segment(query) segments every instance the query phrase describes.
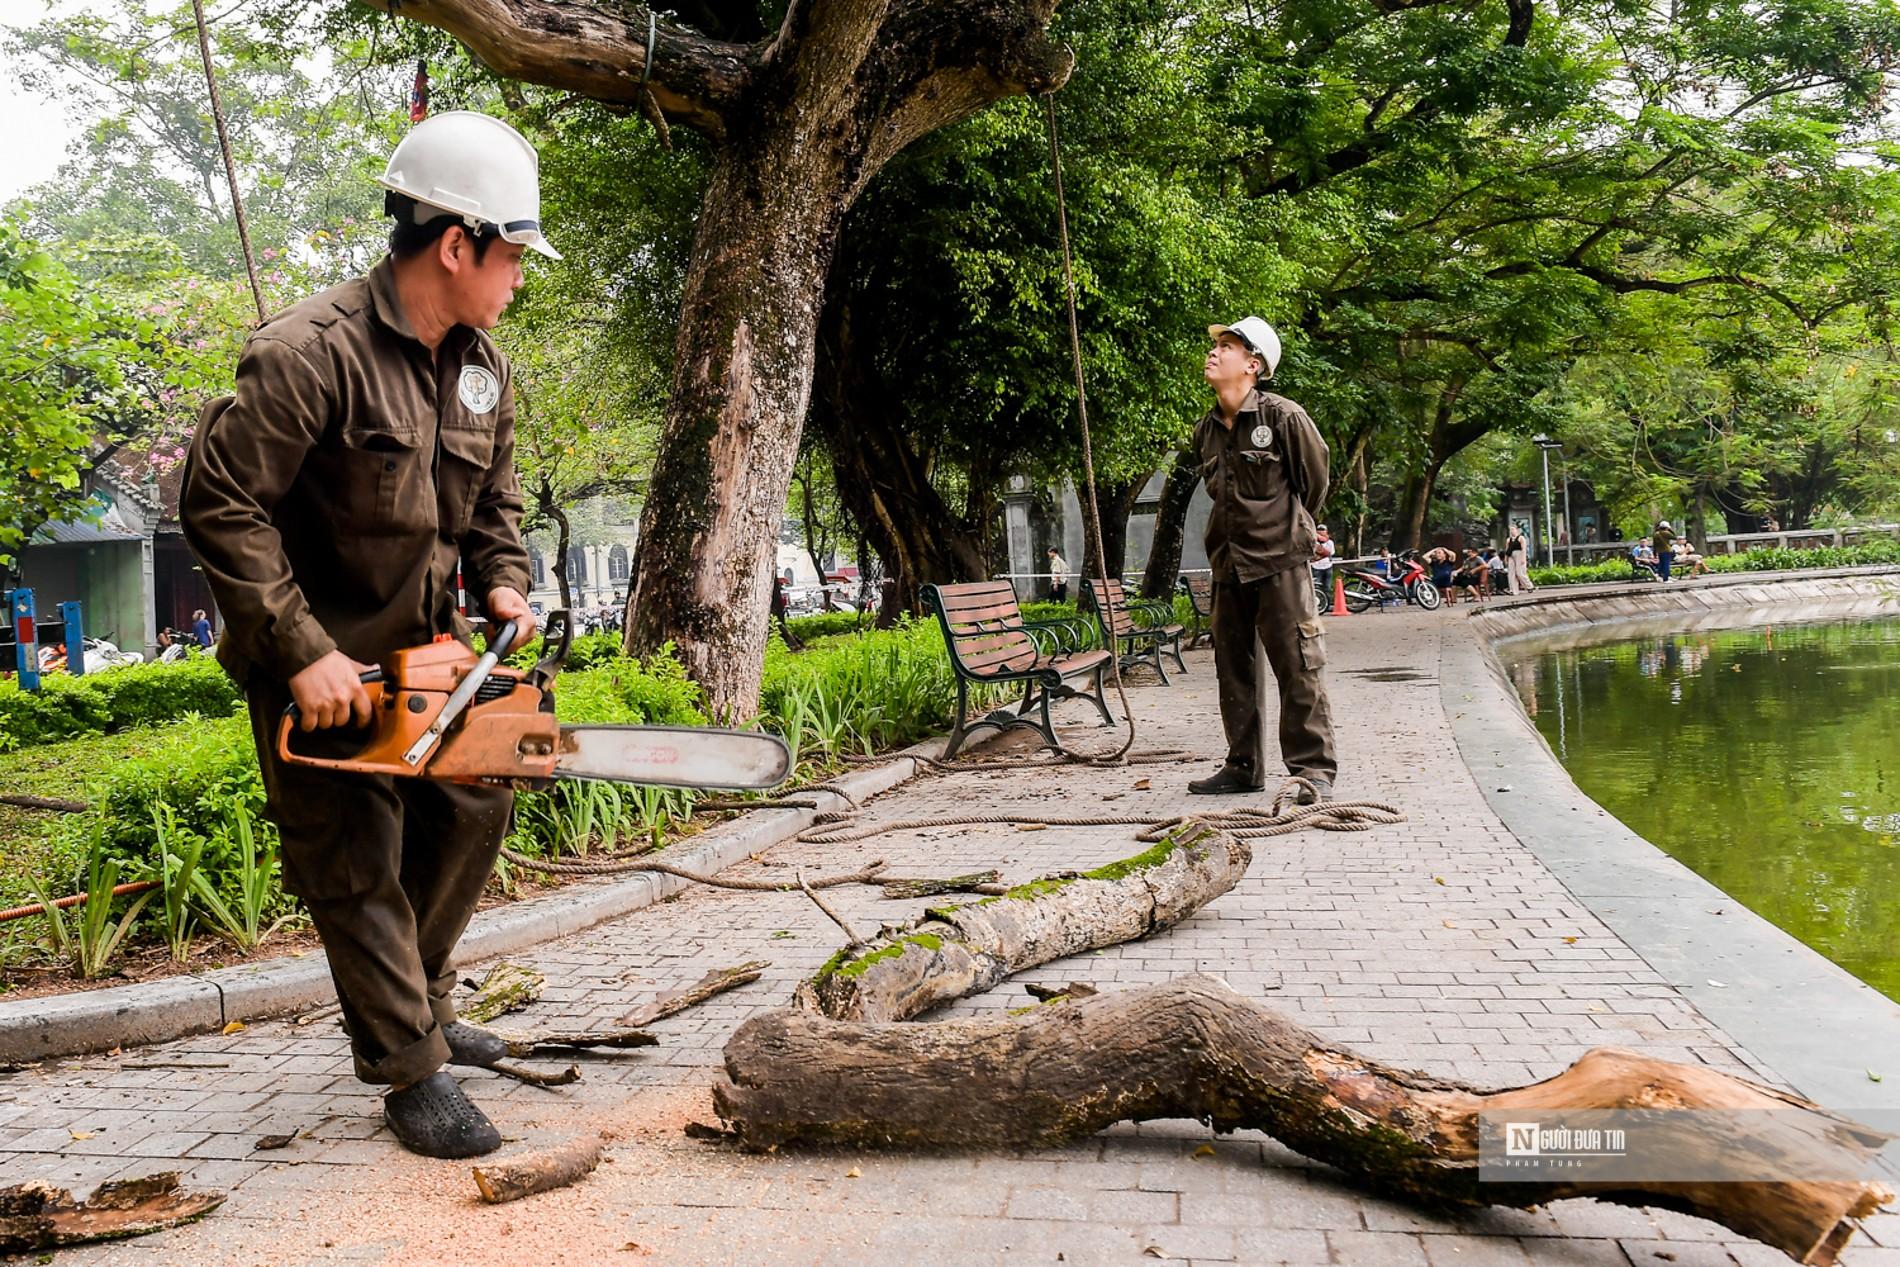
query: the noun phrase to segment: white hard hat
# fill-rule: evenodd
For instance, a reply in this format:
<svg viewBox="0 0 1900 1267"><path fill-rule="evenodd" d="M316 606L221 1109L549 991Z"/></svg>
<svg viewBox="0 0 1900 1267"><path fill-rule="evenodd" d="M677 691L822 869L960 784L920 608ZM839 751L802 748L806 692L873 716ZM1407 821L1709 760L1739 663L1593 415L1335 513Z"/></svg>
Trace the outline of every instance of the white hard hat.
<svg viewBox="0 0 1900 1267"><path fill-rule="evenodd" d="M1662 520L1659 524L1659 528L1664 529L1669 529L1671 526L1668 520Z"/></svg>
<svg viewBox="0 0 1900 1267"><path fill-rule="evenodd" d="M490 224L503 240L528 247L554 260L563 258L542 236L539 220L538 156L529 141L504 121L478 112L454 111L433 115L416 125L396 147L378 184L434 210L434 214L415 213L418 224L445 214L457 214L470 229Z"/></svg>
<svg viewBox="0 0 1900 1267"><path fill-rule="evenodd" d="M1281 356L1281 343L1276 331L1264 320L1256 316L1248 316L1230 325L1210 325L1208 329L1210 337L1217 338L1224 333L1230 333L1241 339L1251 351L1263 358L1266 368L1265 377L1272 378Z"/></svg>

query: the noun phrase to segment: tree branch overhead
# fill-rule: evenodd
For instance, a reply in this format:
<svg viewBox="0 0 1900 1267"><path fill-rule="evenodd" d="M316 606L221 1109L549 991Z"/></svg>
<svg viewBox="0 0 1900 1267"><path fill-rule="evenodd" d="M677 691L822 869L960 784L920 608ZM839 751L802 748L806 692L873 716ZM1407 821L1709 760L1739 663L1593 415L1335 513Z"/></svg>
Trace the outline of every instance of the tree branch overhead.
<svg viewBox="0 0 1900 1267"><path fill-rule="evenodd" d="M444 30L463 42L478 59L502 76L574 92L605 102L639 107L648 91L672 122L685 124L716 141L724 137L730 112L736 109L749 83L757 50L753 45L716 40L655 16L646 6L627 4L610 11L594 5L554 3L550 0L360 0L371 7ZM647 36L651 17L655 34L652 72L647 74Z"/></svg>

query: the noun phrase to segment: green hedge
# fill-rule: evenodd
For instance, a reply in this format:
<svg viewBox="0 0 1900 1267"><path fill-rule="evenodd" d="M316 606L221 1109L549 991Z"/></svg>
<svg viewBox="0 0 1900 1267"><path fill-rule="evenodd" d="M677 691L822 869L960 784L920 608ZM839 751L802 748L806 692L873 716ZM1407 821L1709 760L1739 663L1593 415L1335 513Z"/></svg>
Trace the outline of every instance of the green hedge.
<svg viewBox="0 0 1900 1267"><path fill-rule="evenodd" d="M873 626L876 612L856 612L842 611L787 618L786 624L794 636L803 642L843 634L854 633Z"/></svg>
<svg viewBox="0 0 1900 1267"><path fill-rule="evenodd" d="M0 748L118 731L141 725L170 722L188 713L226 717L239 709L243 698L214 658L195 654L180 662L119 667L81 676L54 673L43 677L40 692L23 691L14 678L0 684Z"/></svg>
<svg viewBox="0 0 1900 1267"><path fill-rule="evenodd" d="M1769 572L1889 564L1900 564L1900 541L1880 539L1849 546L1804 548L1760 547L1734 555L1716 554L1705 556L1712 573ZM1532 583L1539 586L1629 581L1633 571L1626 555L1606 562L1584 565L1531 568ZM1678 563L1676 573L1686 575L1688 570Z"/></svg>

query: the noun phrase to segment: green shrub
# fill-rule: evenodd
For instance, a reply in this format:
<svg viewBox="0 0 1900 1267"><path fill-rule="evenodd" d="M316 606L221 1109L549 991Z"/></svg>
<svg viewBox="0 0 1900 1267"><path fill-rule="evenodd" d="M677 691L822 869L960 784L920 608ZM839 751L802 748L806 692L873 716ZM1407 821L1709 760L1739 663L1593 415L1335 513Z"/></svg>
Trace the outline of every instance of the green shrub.
<svg viewBox="0 0 1900 1267"><path fill-rule="evenodd" d="M788 618L786 623L792 634L802 642L843 634L857 632L874 624L875 612L840 611Z"/></svg>
<svg viewBox="0 0 1900 1267"><path fill-rule="evenodd" d="M40 692L23 691L13 679L0 684L0 729L17 744L40 743L173 721L188 713L226 717L241 708L242 696L223 669L210 656L194 655L178 663L125 666L78 677L56 673L43 678Z"/></svg>
<svg viewBox="0 0 1900 1267"><path fill-rule="evenodd" d="M618 633L600 632L580 635L571 641L563 670L582 670L622 657L622 638ZM544 652L545 640L538 635L534 640L510 653L505 662L512 667L524 670L531 668ZM482 635L478 633L471 639L478 652L486 647Z"/></svg>
<svg viewBox="0 0 1900 1267"><path fill-rule="evenodd" d="M1715 554L1705 556L1712 573L1767 572L1891 564L1900 564L1900 541L1882 538L1844 547L1823 546L1810 548L1758 547L1735 555ZM1539 586L1629 581L1632 577L1631 565L1626 555L1604 562L1581 565L1531 568L1532 583ZM1686 574L1679 564L1677 574Z"/></svg>
<svg viewBox="0 0 1900 1267"><path fill-rule="evenodd" d="M518 851L537 856L588 852L596 842L610 846L625 836L643 836L657 843L664 831L691 816L693 799L690 791L565 781L545 791L519 793L508 845ZM598 660L592 668L562 673L555 684L556 714L563 724L706 725L699 686L688 677L669 646L647 659L615 656Z"/></svg>

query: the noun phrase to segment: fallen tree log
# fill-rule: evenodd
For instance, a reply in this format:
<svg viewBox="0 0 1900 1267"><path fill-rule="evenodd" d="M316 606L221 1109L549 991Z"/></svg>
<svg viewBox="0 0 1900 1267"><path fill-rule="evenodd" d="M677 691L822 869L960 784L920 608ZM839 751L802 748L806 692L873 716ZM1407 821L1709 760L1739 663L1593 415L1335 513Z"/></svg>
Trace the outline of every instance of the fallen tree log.
<svg viewBox="0 0 1900 1267"><path fill-rule="evenodd" d="M591 1173L600 1163L603 1140L597 1135L586 1135L553 1147L479 1163L472 1167L472 1173L483 1200L492 1204L502 1203L573 1183Z"/></svg>
<svg viewBox="0 0 1900 1267"><path fill-rule="evenodd" d="M1712 1220L1808 1263L1832 1264L1860 1219L1893 1196L1871 1182L1495 1183L1479 1179L1479 1113L1624 1108L1802 1109L1820 1116L1831 1146L1865 1159L1887 1138L1827 1113L1805 1100L1704 1067L1672 1064L1613 1049L1593 1050L1556 1078L1495 1093L1378 1064L1336 1047L1206 975L1040 1007L1008 1019L909 1024L842 1022L803 1008L782 1009L742 1024L725 1047L725 1082L714 1087L714 1108L747 1147L766 1149L789 1143L886 1147L1017 1149L1060 1145L1126 1120L1196 1118L1223 1132L1254 1128L1377 1189L1441 1204L1526 1206L1573 1196L1678 1210Z"/></svg>
<svg viewBox="0 0 1900 1267"><path fill-rule="evenodd" d="M37 1181L0 1189L0 1253L8 1254L76 1244L137 1236L194 1221L220 1206L226 1198L222 1192L183 1190L178 1171L103 1183L85 1201L75 1201L70 1191Z"/></svg>
<svg viewBox="0 0 1900 1267"><path fill-rule="evenodd" d="M937 1005L988 989L1011 974L1065 956L1141 938L1170 927L1233 887L1245 873L1253 855L1246 842L1190 819L1147 851L1090 872L1041 879L975 903L934 908L909 925L886 930L865 945L844 950L797 990L793 1005L835 1020L896 1021L915 1016Z"/></svg>

